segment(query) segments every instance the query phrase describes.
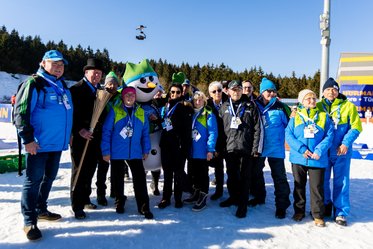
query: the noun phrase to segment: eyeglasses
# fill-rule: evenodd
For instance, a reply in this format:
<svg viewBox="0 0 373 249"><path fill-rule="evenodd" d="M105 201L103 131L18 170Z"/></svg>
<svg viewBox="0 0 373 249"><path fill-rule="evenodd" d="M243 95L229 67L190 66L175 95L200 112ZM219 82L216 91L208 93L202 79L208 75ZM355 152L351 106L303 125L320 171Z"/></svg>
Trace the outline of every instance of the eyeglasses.
<svg viewBox="0 0 373 249"><path fill-rule="evenodd" d="M178 94L181 94L181 91L171 91L170 90L171 94L176 94L174 93Z"/></svg>
<svg viewBox="0 0 373 249"><path fill-rule="evenodd" d="M276 91L272 89L265 90L269 93L276 93Z"/></svg>
<svg viewBox="0 0 373 249"><path fill-rule="evenodd" d="M215 94L216 92L221 93L222 91L222 89L219 89L211 91L211 93Z"/></svg>

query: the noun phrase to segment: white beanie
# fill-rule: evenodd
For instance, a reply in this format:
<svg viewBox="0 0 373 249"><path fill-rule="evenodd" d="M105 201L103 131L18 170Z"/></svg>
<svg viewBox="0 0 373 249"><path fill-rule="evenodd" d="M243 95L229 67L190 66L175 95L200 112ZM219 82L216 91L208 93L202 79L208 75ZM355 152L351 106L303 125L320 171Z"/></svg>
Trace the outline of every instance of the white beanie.
<svg viewBox="0 0 373 249"><path fill-rule="evenodd" d="M316 97L316 95L313 91L308 89L303 89L305 90L301 90L298 95L298 102L301 103L302 103L304 98L305 98L306 95L311 94L315 95Z"/></svg>

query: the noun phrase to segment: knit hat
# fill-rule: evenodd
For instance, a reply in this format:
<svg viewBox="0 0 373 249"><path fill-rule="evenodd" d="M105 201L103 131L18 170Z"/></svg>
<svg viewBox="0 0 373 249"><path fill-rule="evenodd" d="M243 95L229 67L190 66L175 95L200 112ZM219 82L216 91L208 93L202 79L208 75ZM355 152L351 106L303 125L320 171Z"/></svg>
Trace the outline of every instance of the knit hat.
<svg viewBox="0 0 373 249"><path fill-rule="evenodd" d="M260 85L260 93L261 95L264 91L268 90L272 90L276 91L276 87L274 83L270 80L266 78L263 78Z"/></svg>
<svg viewBox="0 0 373 249"><path fill-rule="evenodd" d="M138 64L128 63L126 63L126 67L125 72L123 76L123 80L125 83L127 85L134 81L139 80L140 78L152 76L154 77L158 77L156 73L152 67L147 59L145 59Z"/></svg>
<svg viewBox="0 0 373 249"><path fill-rule="evenodd" d="M298 102L301 103L302 103L304 99L307 96L305 95L311 94L315 96L316 98L316 94L313 91L308 89L303 89L305 90L301 90L298 95Z"/></svg>
<svg viewBox="0 0 373 249"><path fill-rule="evenodd" d="M58 61L62 60L65 65L68 65L68 61L65 59L64 59L62 54L57 50L50 50L46 52L45 53L42 59L43 61L45 60Z"/></svg>
<svg viewBox="0 0 373 249"><path fill-rule="evenodd" d="M338 84L333 78L329 78L325 83L323 87L323 91L328 88L335 88L339 93L339 89L340 89Z"/></svg>
<svg viewBox="0 0 373 249"><path fill-rule="evenodd" d="M127 88L123 88L121 93L122 95L122 99L124 95L128 93L131 93L136 94L136 89L133 87L125 87Z"/></svg>
<svg viewBox="0 0 373 249"><path fill-rule="evenodd" d="M94 69L101 70L103 73L104 69L103 61L99 59L95 58L90 58L88 59L87 60L87 66L86 64L83 68L83 72L85 72L87 70Z"/></svg>
<svg viewBox="0 0 373 249"><path fill-rule="evenodd" d="M238 88L242 88L242 83L240 81L236 80L231 80L233 81L230 81L228 85L228 89Z"/></svg>
<svg viewBox="0 0 373 249"><path fill-rule="evenodd" d="M183 83L182 84L182 85L186 85L190 86L190 82L189 79L185 79Z"/></svg>
<svg viewBox="0 0 373 249"><path fill-rule="evenodd" d="M106 75L105 80L105 85L110 82L115 82L113 83L119 84L119 80L116 74L114 73L116 72L111 71Z"/></svg>
<svg viewBox="0 0 373 249"><path fill-rule="evenodd" d="M180 84L184 83L184 82L186 78L185 74L183 72L179 72L177 73L173 73L172 78L172 83L175 83Z"/></svg>

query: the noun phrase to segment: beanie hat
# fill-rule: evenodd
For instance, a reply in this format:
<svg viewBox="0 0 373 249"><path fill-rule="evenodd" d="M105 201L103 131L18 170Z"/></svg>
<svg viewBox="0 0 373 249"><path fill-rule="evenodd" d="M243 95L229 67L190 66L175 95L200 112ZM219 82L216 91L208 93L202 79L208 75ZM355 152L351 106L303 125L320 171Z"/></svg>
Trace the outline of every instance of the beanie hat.
<svg viewBox="0 0 373 249"><path fill-rule="evenodd" d="M316 97L316 95L313 91L308 89L303 89L305 90L301 90L298 95L298 102L301 103L302 103L304 99L307 96L305 95L312 94Z"/></svg>
<svg viewBox="0 0 373 249"><path fill-rule="evenodd" d="M131 92L134 94L136 94L136 90L135 88L130 86L131 87L127 87L123 88L121 93L122 95L122 99L124 95Z"/></svg>
<svg viewBox="0 0 373 249"><path fill-rule="evenodd" d="M110 82L115 82L113 83L119 84L119 80L116 74L112 71L108 73L105 78L105 85Z"/></svg>
<svg viewBox="0 0 373 249"><path fill-rule="evenodd" d="M339 86L337 82L332 78L329 78L325 83L323 87L323 91L328 88L335 88L339 93Z"/></svg>
<svg viewBox="0 0 373 249"><path fill-rule="evenodd" d="M186 85L190 86L190 82L189 79L185 79L185 80L182 84L182 85Z"/></svg>
<svg viewBox="0 0 373 249"><path fill-rule="evenodd" d="M274 83L270 80L266 78L263 78L260 85L260 93L261 95L264 91L268 90L272 90L276 91L276 87Z"/></svg>
<svg viewBox="0 0 373 249"><path fill-rule="evenodd" d="M183 72L179 72L177 73L173 73L172 78L172 83L175 83L180 84L184 83L184 82L186 78L185 74Z"/></svg>
<svg viewBox="0 0 373 249"><path fill-rule="evenodd" d="M156 73L152 67L147 59L145 59L138 64L128 63L126 63L126 67L125 72L123 76L123 80L125 83L127 85L132 82L141 78L151 76L158 77Z"/></svg>

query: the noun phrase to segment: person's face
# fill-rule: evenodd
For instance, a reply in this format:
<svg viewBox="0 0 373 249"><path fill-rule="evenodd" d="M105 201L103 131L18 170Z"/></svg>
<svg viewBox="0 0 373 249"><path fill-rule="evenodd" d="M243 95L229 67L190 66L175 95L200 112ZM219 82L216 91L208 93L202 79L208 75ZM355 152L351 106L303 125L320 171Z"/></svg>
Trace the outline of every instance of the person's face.
<svg viewBox="0 0 373 249"><path fill-rule="evenodd" d="M136 94L132 92L129 92L123 95L123 101L126 106L131 107L134 105L136 97Z"/></svg>
<svg viewBox="0 0 373 249"><path fill-rule="evenodd" d="M316 107L316 96L313 94L307 94L304 98L302 102L302 105L307 109L311 109Z"/></svg>
<svg viewBox="0 0 373 249"><path fill-rule="evenodd" d="M271 89L267 89L269 90L265 90L262 94L263 98L266 102L269 102L272 98L276 98L277 94L276 91L275 91Z"/></svg>
<svg viewBox="0 0 373 249"><path fill-rule="evenodd" d="M112 81L109 82L105 84L105 88L109 93L114 94L116 91L117 93L118 84Z"/></svg>
<svg viewBox="0 0 373 249"><path fill-rule="evenodd" d="M101 81L102 75L102 71L97 69L90 69L85 71L85 76L89 82L90 82L94 85L96 85Z"/></svg>
<svg viewBox="0 0 373 249"><path fill-rule="evenodd" d="M228 89L228 92L230 96L233 101L237 101L241 99L242 95L242 88L239 87L235 87L231 89Z"/></svg>
<svg viewBox="0 0 373 249"><path fill-rule="evenodd" d="M204 101L203 97L197 97L193 99L193 104L196 109L198 109L204 106Z"/></svg>
<svg viewBox="0 0 373 249"><path fill-rule="evenodd" d="M62 76L64 72L64 64L62 60L58 61L47 60L43 60L42 63L42 65L46 72L50 73L49 74L54 76L58 78L62 77Z"/></svg>
<svg viewBox="0 0 373 249"><path fill-rule="evenodd" d="M190 85L185 84L183 85L182 86L183 90L183 94L185 94L189 92L190 86Z"/></svg>
<svg viewBox="0 0 373 249"><path fill-rule="evenodd" d="M209 88L209 93L211 98L217 103L221 101L222 97L222 89L217 86L212 86L210 90Z"/></svg>
<svg viewBox="0 0 373 249"><path fill-rule="evenodd" d="M245 94L250 97L252 95L253 91L253 87L251 83L249 82L243 82L242 85L243 90L243 94Z"/></svg>
<svg viewBox="0 0 373 249"><path fill-rule="evenodd" d="M170 92L170 97L171 99L175 99L180 98L181 94L181 92L179 88L177 87L171 87Z"/></svg>
<svg viewBox="0 0 373 249"><path fill-rule="evenodd" d="M337 98L339 94L338 90L332 87L328 87L330 88L326 88L323 92L323 96L330 101L335 101L333 100Z"/></svg>

